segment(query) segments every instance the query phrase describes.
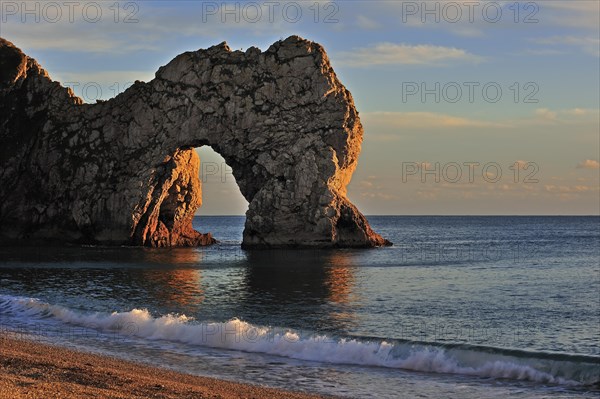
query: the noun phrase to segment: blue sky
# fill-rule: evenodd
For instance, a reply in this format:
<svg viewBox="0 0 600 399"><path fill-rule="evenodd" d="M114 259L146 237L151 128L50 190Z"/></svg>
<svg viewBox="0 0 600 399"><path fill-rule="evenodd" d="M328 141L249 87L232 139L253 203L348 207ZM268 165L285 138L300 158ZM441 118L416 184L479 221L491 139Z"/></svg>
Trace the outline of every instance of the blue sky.
<svg viewBox="0 0 600 399"><path fill-rule="evenodd" d="M412 2L398 1L308 1L298 2L202 2L196 1L76 2L70 11L65 2L26 2L0 2L0 34L38 60L55 80L70 84L84 100L93 101L100 86L103 99L110 98L133 80L151 80L155 71L179 53L204 48L225 41L234 49L256 46L264 50L274 41L295 34L323 44L340 79L351 90L365 128L363 151L348 194L365 214L598 214L600 210L599 176L600 128L599 123L600 14L598 1L477 2L445 1ZM246 206L231 176L206 175L202 214L243 214ZM203 162L222 162L214 152L205 148L199 150ZM420 173L423 169L437 170L441 177ZM460 166L461 178L456 180L456 165ZM422 88L434 91L422 98ZM515 162L521 172L515 182ZM468 176L470 162L473 168L472 182ZM419 168L415 174L408 174L414 164ZM492 175L500 168L501 179Z"/></svg>

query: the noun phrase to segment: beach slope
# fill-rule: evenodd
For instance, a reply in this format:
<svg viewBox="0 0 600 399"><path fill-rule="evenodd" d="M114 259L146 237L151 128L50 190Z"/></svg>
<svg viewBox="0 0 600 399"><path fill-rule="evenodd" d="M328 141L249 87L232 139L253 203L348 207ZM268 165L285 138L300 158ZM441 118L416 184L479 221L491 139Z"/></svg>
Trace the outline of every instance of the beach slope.
<svg viewBox="0 0 600 399"><path fill-rule="evenodd" d="M3 337L0 336L0 398L92 398L275 398L298 399L319 398L323 396L303 394L185 374L100 355L85 353L33 341Z"/></svg>

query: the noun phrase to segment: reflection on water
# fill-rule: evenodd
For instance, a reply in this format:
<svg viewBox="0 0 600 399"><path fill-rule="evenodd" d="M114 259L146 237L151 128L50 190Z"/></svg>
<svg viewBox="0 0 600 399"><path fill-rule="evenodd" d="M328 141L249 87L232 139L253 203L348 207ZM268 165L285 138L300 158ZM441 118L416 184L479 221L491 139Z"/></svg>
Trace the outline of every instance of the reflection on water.
<svg viewBox="0 0 600 399"><path fill-rule="evenodd" d="M38 266L45 267L60 266L73 267L121 267L163 265L179 266L186 265L197 265L201 263L205 253L200 248L156 248L134 247L104 247L98 246L76 247L8 247L0 246L0 268L5 268L12 265L18 267L34 267Z"/></svg>
<svg viewBox="0 0 600 399"><path fill-rule="evenodd" d="M354 273L356 268L351 257L338 251L320 250L310 251L248 251L245 266L244 289L248 296L241 316L246 316L251 320L262 320L266 323L274 319L283 326L299 328L308 325L319 331L346 331L356 322L353 307L355 280Z"/></svg>
<svg viewBox="0 0 600 399"><path fill-rule="evenodd" d="M155 269L145 270L141 272L141 278L145 282L145 286L156 288L154 294L156 300L163 303L175 303L185 309L198 308L204 299L204 293L202 287L202 277L200 269L190 268L181 268L177 269Z"/></svg>
<svg viewBox="0 0 600 399"><path fill-rule="evenodd" d="M311 251L301 251L296 257L294 252L278 251L249 251L246 266L245 285L250 295L264 301L271 301L283 304L296 302L298 297L312 298L315 303L322 303L327 296L326 288L324 283L325 277L324 265L327 260L324 254Z"/></svg>
<svg viewBox="0 0 600 399"><path fill-rule="evenodd" d="M72 248L0 249L3 261L0 265L0 284L12 293L41 298L53 303L63 303L83 309L89 308L99 311L128 311L134 308L145 308L156 314L185 314L201 320L223 321L236 317L260 324L302 328L308 325L319 331L337 331L349 329L355 322L354 306L358 296L356 292L355 261L351 252L323 250L277 251L233 251L235 256L223 257L227 251L217 248L181 248L167 249L88 247Z"/></svg>
<svg viewBox="0 0 600 399"><path fill-rule="evenodd" d="M195 248L142 248L142 256L145 263L161 264L170 265L175 265L179 266L184 265L196 265L201 263L204 256L204 252ZM133 248L128 248L127 250L135 249Z"/></svg>
<svg viewBox="0 0 600 399"><path fill-rule="evenodd" d="M349 304L357 300L355 289L356 280L355 275L355 267L349 254L341 252L332 252L330 259L330 266L327 270L327 277L325 282L329 292L329 300L339 304Z"/></svg>

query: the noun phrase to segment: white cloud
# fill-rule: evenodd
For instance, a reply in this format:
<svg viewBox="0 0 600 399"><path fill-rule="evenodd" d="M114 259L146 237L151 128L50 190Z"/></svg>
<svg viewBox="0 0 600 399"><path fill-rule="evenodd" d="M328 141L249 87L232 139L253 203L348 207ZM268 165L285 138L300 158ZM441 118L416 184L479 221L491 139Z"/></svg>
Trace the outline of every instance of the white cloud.
<svg viewBox="0 0 600 399"><path fill-rule="evenodd" d="M591 169L595 170L600 169L600 163L597 161L588 159L579 163L577 166L578 169Z"/></svg>
<svg viewBox="0 0 600 399"><path fill-rule="evenodd" d="M448 30L452 33L458 36L470 38L479 38L485 36L483 29L471 26L459 25Z"/></svg>
<svg viewBox="0 0 600 399"><path fill-rule="evenodd" d="M536 3L540 8L538 15L543 16L542 21L548 24L598 31L598 21L600 17L600 2L594 0L590 1L586 0L571 0L569 1L545 1Z"/></svg>
<svg viewBox="0 0 600 399"><path fill-rule="evenodd" d="M115 17L116 10L113 3L107 2L94 2L90 12L88 8L76 5L71 9L62 3L58 2L58 10L61 10L61 17L52 23L48 14L42 11L38 12L39 21L34 20L34 16L23 23L19 11L14 15L7 15L2 24L2 35L27 52L33 50L49 50L72 51L82 53L126 53L139 50L160 50L158 43L161 36L161 30L164 25L160 23L160 18L152 15L149 8L144 5L136 5L137 11L131 21L125 21L127 16L131 15L131 10L120 9L119 16Z"/></svg>
<svg viewBox="0 0 600 399"><path fill-rule="evenodd" d="M528 121L534 123L552 123L550 124L560 123L564 124L567 123L571 124L576 123L586 122L598 124L598 119L600 110L595 109L575 108L571 109L553 110L546 108L537 108L534 113L534 118Z"/></svg>
<svg viewBox="0 0 600 399"><path fill-rule="evenodd" d="M531 39L534 42L542 45L555 46L568 46L577 48L585 53L596 57L600 57L600 40L598 37L588 36L575 36L571 35L567 36L555 36L557 35L548 37Z"/></svg>
<svg viewBox="0 0 600 399"><path fill-rule="evenodd" d="M570 109L565 111L565 113L572 115L579 116L583 116L591 114L596 114L599 112L596 110L577 108L573 108L575 109Z"/></svg>
<svg viewBox="0 0 600 399"><path fill-rule="evenodd" d="M379 127L384 127L396 129L427 129L438 128L442 129L455 128L497 128L508 127L508 125L495 122L474 119L438 113L428 112L370 112L361 114L361 119L366 128L371 129Z"/></svg>
<svg viewBox="0 0 600 399"><path fill-rule="evenodd" d="M535 115L540 118L546 120L552 120L552 121L557 119L557 113L556 111L552 111L546 108L540 108L535 110Z"/></svg>
<svg viewBox="0 0 600 399"><path fill-rule="evenodd" d="M43 19L38 24L33 18L22 24L19 14L6 17L8 21L2 21L2 36L10 40L25 51L38 50L50 50L69 51L81 53L98 53L125 54L135 51L163 51L174 38L189 37L198 37L200 45L213 45L237 34L244 35L277 37L286 35L286 29L296 25L286 22L280 9L273 19L268 18L268 9L263 10L263 17L254 22L253 16L238 6L238 22L235 21L236 14L230 15L222 22L220 10L206 17L199 2L184 9L175 5L165 5L169 2L120 2L121 8L130 3L137 3L138 11L135 15L136 23L124 23L124 18L131 13L131 9L121 10L120 19L115 23L114 2L93 2L102 9L98 22L88 22L82 15L82 7L75 7L73 22L69 20L68 8L63 10L63 17L54 23L49 23ZM308 10L303 10L304 20L310 20ZM225 3L219 3L219 7L223 7ZM314 5L310 3L302 8ZM233 3L226 7L234 7Z"/></svg>
<svg viewBox="0 0 600 399"><path fill-rule="evenodd" d="M74 24L70 26L57 24L55 28L50 29L43 24L4 24L3 29L3 35L28 54L34 50L49 50L70 51L82 53L116 53L125 54L133 51L144 50L158 51L159 47L152 43L152 40L132 40L132 36L115 34L115 30L105 29L98 29L100 26L93 26L87 29L82 29L80 25Z"/></svg>
<svg viewBox="0 0 600 399"><path fill-rule="evenodd" d="M479 63L484 61L484 58L470 53L465 50L452 47L445 47L426 44L422 45L397 44L388 42L382 42L369 47L356 48L351 51L341 52L335 57L338 65L353 67L370 67L380 65L419 65L444 66L450 63Z"/></svg>
<svg viewBox="0 0 600 399"><path fill-rule="evenodd" d="M598 187L587 186L583 185L577 185L569 186L563 185L559 186L555 185L545 185L544 188L545 191L552 193L573 194L577 193L598 192Z"/></svg>
<svg viewBox="0 0 600 399"><path fill-rule="evenodd" d="M395 195L388 194L381 192L378 191L374 192L364 191L366 192L361 192L360 194L363 198L376 199L389 201L390 200L397 200L399 197Z"/></svg>
<svg viewBox="0 0 600 399"><path fill-rule="evenodd" d="M366 136L371 141L392 143L407 140L415 137L409 132L426 131L433 134L448 132L454 134L461 133L478 134L482 131L499 133L504 131L507 135L523 129L538 128L563 128L567 126L588 129L598 129L599 110L578 108L559 110L553 110L546 108L539 108L529 116L517 119L492 120L476 119L465 116L453 115L431 112L390 112L378 111L361 113L360 117L366 132ZM521 165L527 161L518 160Z"/></svg>
<svg viewBox="0 0 600 399"><path fill-rule="evenodd" d="M569 1L549 1L543 3L543 7L552 8L564 11L578 12L582 14L598 13L600 9L600 3L594 1L582 0L571 0Z"/></svg>
<svg viewBox="0 0 600 399"><path fill-rule="evenodd" d="M453 35L465 37L497 36L500 29L517 30L530 29L534 30L539 27L550 28L563 27L593 31L597 37L600 3L596 0L568 0L527 2L501 1L492 2L502 7L502 18L495 23L487 21L483 10L484 2L472 2L473 10L472 15L466 2L457 2L453 0L437 0L430 5L429 9L437 8L437 12L426 14L423 2L413 2L391 1L385 2L380 6L382 15L397 15L398 24L405 27L432 30L441 30ZM515 4L519 5L518 22L515 22ZM461 12L461 16L456 22L455 18L457 5ZM409 3L412 11L407 12L406 8Z"/></svg>

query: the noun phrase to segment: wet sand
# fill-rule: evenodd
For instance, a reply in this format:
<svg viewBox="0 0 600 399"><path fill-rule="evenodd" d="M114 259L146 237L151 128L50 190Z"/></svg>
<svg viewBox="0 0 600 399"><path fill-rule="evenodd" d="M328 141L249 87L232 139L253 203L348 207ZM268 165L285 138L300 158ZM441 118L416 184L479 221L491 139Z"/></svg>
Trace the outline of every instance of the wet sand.
<svg viewBox="0 0 600 399"><path fill-rule="evenodd" d="M322 398L323 396L303 394L203 377L194 376L105 356L81 352L28 340L16 339L0 335L0 398L158 398L282 398L297 399Z"/></svg>

